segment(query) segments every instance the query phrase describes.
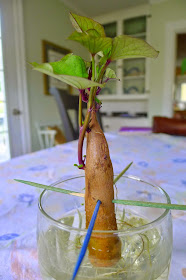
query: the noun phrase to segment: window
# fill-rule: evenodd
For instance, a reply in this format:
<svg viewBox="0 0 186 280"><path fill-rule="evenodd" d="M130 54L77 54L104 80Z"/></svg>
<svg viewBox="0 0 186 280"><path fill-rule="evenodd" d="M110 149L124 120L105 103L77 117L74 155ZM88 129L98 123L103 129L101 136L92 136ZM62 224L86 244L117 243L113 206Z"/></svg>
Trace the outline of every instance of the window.
<svg viewBox="0 0 186 280"><path fill-rule="evenodd" d="M10 157L9 141L8 128L7 120L6 103L5 89L4 82L4 75L3 58L2 45L1 26L0 27L0 162L8 160Z"/></svg>

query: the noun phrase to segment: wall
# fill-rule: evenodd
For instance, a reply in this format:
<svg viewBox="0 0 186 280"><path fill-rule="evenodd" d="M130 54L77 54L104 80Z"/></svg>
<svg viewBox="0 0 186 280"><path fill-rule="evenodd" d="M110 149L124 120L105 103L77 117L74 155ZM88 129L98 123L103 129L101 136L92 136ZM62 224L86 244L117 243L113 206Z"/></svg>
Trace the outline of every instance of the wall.
<svg viewBox="0 0 186 280"><path fill-rule="evenodd" d="M70 41L66 41L66 39L73 30L68 15L68 9L58 0L24 0L23 3L25 37L26 53L26 59L29 61L33 61L42 62L42 57L41 40L44 39L55 43L70 49L75 53L83 56L84 57L87 52L77 44ZM186 19L186 0L166 0L150 6L150 13L152 16L150 22L150 34L149 43L161 52L157 60L150 61L150 89L149 110L150 116L162 114L163 106L163 93L165 70L164 72L165 56L165 28L167 23L173 21L177 21L181 19ZM43 77L40 73L33 71L27 66L27 71L29 98L30 114L31 124L32 144L33 150L37 150L39 146L35 127L35 123L39 121L42 122L52 121L59 123L60 119L53 96L47 96L43 94ZM126 9L125 11L118 11L119 15L126 13Z"/></svg>
<svg viewBox="0 0 186 280"><path fill-rule="evenodd" d="M151 59L148 59L150 73L149 74L149 86L147 86L150 90L148 109L150 120L151 120L153 115L163 115L163 96L165 77L165 53L166 55L165 44L166 37L165 35L166 29L166 25L171 22L174 22L182 20L186 20L186 0L151 0L152 5L141 5L128 9L117 11L110 14L105 14L101 16L94 18L102 23L111 22L117 19L120 20L124 17L134 17L138 15L136 14L146 13L150 15L150 18L148 18L149 25L148 32L148 42L156 49L160 51L159 57L155 60ZM174 57L170 57L170 59L174 59Z"/></svg>
<svg viewBox="0 0 186 280"><path fill-rule="evenodd" d="M149 108L150 116L157 115L161 115L163 111L163 94L165 78L165 56L166 52L165 45L165 39L166 25L171 22L179 21L183 19L186 20L186 0L168 0L152 5L150 11L152 16L150 26L150 42L156 49L160 51L159 58L151 62L150 73L150 87L151 93L149 103ZM170 57L170 60L176 58L174 57Z"/></svg>
<svg viewBox="0 0 186 280"><path fill-rule="evenodd" d="M34 61L38 62L42 62L42 52L41 43L42 39L47 40L71 50L76 54L81 55L84 57L86 54L85 50L78 45L66 40L66 39L74 30L70 22L68 14L68 9L58 0L24 0L23 3L24 29L25 35L26 60L32 62ZM43 75L33 70L28 65L27 70L28 89L30 111L32 144L32 151L39 149L39 144L35 124L37 122L48 122L61 123L61 121L57 109L55 101L52 96L44 95L43 82Z"/></svg>

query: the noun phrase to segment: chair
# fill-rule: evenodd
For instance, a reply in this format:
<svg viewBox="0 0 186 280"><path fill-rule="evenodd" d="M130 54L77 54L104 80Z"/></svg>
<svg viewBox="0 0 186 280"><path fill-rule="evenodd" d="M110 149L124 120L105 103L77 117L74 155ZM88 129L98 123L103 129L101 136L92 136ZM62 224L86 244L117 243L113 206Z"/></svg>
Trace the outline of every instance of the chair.
<svg viewBox="0 0 186 280"><path fill-rule="evenodd" d="M41 149L44 149L49 148L54 146L54 142L56 131L54 130L49 130L47 129L47 125L43 125L42 123L42 125L38 123L36 123L36 127L38 136L39 142Z"/></svg>
<svg viewBox="0 0 186 280"><path fill-rule="evenodd" d="M64 137L63 132L62 134L61 124L57 124L53 122L46 122L48 123L40 122L42 123L37 123L35 124L37 131L39 142L41 149L44 149L52 147L55 145L61 144L66 142L66 140Z"/></svg>
<svg viewBox="0 0 186 280"><path fill-rule="evenodd" d="M153 127L152 129L153 133L163 133L172 135L185 136L186 136L186 120L181 119L169 118L165 117L155 116L153 119Z"/></svg>
<svg viewBox="0 0 186 280"><path fill-rule="evenodd" d="M186 120L186 110L175 110L174 112L174 116L172 116L176 119L179 119Z"/></svg>
<svg viewBox="0 0 186 280"><path fill-rule="evenodd" d="M53 88L49 91L54 97L57 103L58 108L60 115L64 128L65 135L67 142L70 141L78 139L79 135L79 128L78 119L79 97L75 95L71 95L66 92L67 91L56 89L57 88ZM71 119L69 114L69 110L71 110L75 111L75 122L73 123ZM101 113L97 112L97 118L100 124L100 125L102 129L102 124L100 114ZM87 106L87 104L86 103L82 102L82 107L84 110Z"/></svg>

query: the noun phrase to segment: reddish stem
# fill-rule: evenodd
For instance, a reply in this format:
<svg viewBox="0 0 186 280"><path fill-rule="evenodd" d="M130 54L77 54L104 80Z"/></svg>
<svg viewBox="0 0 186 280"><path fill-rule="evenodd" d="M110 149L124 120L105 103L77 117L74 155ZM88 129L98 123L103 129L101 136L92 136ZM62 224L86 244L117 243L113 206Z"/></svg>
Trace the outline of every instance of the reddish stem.
<svg viewBox="0 0 186 280"><path fill-rule="evenodd" d="M83 148L83 144L86 131L88 127L90 115L90 113L88 109L85 119L84 124L80 129L80 131L78 143L78 159L79 165L83 165L84 166L79 168L81 169L85 169L85 162L82 157Z"/></svg>
<svg viewBox="0 0 186 280"><path fill-rule="evenodd" d="M92 107L95 96L97 91L97 87L95 87L91 89L91 93L89 94L89 98L88 102L87 111L84 122L83 127L80 127L80 130L78 144L78 159L79 165L81 165L83 166L78 168L82 169L85 169L85 160L83 160L82 155L83 149L83 145L85 134L88 128L91 112ZM107 67L110 63L112 61L108 60L107 61L103 68L102 69L98 78L97 81L98 82L102 80L104 74ZM90 72L92 72L91 70L89 73L89 79L90 77Z"/></svg>

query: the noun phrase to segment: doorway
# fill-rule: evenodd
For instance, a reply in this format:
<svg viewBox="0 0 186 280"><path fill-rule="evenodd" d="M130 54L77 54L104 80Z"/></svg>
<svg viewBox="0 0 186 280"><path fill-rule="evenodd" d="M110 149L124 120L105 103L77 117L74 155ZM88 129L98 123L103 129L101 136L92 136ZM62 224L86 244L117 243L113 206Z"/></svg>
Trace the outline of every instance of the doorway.
<svg viewBox="0 0 186 280"><path fill-rule="evenodd" d="M24 42L23 19L22 0L0 0L1 42L1 61L0 92L0 138L0 162L26 153L31 152L30 131L29 112L28 108L27 85L26 80L25 63L26 65Z"/></svg>
<svg viewBox="0 0 186 280"><path fill-rule="evenodd" d="M179 118L186 118L186 33L178 33L176 36L176 62L175 81L174 104L174 116L178 117Z"/></svg>
<svg viewBox="0 0 186 280"><path fill-rule="evenodd" d="M186 20L179 20L181 21L171 22L166 25L165 34L165 48L166 52L164 66L165 64L164 70L165 68L163 99L163 115L168 117L172 117L174 113L174 101L176 85L175 81L176 67L177 44L177 38L178 34L186 34Z"/></svg>

